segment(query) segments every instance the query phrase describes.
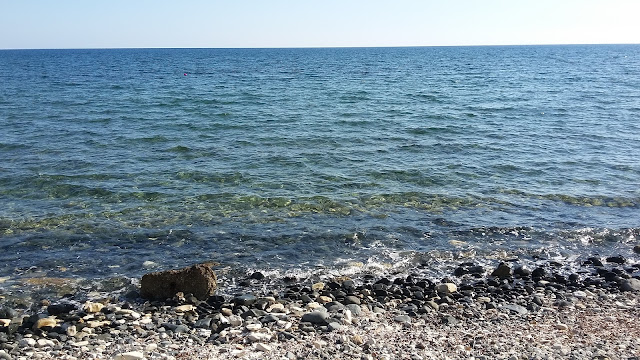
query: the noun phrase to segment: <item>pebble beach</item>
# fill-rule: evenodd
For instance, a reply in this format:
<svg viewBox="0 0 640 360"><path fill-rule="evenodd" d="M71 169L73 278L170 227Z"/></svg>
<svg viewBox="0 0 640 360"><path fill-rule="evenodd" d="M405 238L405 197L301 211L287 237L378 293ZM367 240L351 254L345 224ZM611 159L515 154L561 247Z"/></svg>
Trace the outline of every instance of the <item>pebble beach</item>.
<svg viewBox="0 0 640 360"><path fill-rule="evenodd" d="M551 261L531 269L514 260L489 268L470 262L457 264L451 276L438 279L430 278L427 264L403 273L381 275L365 274L304 279L292 277L271 278L257 271L238 281L231 294L221 285L216 294L203 301L190 294L179 293L164 300L144 300L136 290L119 297L103 297L90 293L70 295L57 299L43 299L26 310L3 305L0 310L0 359L114 359L121 360L154 359L530 359L636 359L640 357L640 281L638 277L640 266L633 254L606 258L590 257L573 273L562 272L562 264Z"/></svg>

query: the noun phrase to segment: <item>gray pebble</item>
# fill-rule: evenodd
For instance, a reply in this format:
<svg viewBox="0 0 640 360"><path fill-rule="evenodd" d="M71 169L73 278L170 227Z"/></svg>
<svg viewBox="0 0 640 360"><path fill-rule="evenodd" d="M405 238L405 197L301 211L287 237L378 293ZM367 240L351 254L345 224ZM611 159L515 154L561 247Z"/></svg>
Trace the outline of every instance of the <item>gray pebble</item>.
<svg viewBox="0 0 640 360"><path fill-rule="evenodd" d="M354 304L349 304L344 307L349 310L350 310L353 316L360 316L362 312L360 305Z"/></svg>
<svg viewBox="0 0 640 360"><path fill-rule="evenodd" d="M329 318L329 314L327 312L321 311L312 311L314 312L307 313L303 315L301 321L305 322L309 322L313 324L319 324L323 325L327 324L327 319Z"/></svg>
<svg viewBox="0 0 640 360"><path fill-rule="evenodd" d="M331 331L338 331L343 329L344 327L340 323L336 322L332 322L328 324L328 330Z"/></svg>

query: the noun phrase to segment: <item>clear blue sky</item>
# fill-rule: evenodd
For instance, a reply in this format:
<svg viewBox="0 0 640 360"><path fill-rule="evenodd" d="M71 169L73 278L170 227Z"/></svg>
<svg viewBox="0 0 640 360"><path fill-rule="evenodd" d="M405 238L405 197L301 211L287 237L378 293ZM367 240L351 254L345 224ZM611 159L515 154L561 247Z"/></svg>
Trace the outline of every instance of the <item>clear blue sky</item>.
<svg viewBox="0 0 640 360"><path fill-rule="evenodd" d="M25 48L198 47L290 47L478 45L519 44L618 43L640 43L640 0L328 0L185 0L179 1L155 0L0 0L0 49Z"/></svg>

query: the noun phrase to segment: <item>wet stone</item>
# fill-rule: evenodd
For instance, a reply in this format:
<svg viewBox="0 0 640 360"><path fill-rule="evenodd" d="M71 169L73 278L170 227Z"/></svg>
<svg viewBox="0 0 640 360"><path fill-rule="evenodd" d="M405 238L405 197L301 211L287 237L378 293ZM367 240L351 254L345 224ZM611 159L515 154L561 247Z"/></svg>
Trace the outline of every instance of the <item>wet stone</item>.
<svg viewBox="0 0 640 360"><path fill-rule="evenodd" d="M610 263L623 264L627 261L626 260L623 256L612 256L606 258L606 261Z"/></svg>
<svg viewBox="0 0 640 360"><path fill-rule="evenodd" d="M532 273L532 271L527 268L523 266L518 266L520 267L516 267L513 272L514 274L520 277L527 277L531 275Z"/></svg>
<svg viewBox="0 0 640 360"><path fill-rule="evenodd" d="M0 318L5 319L10 319L16 316L16 311L11 308L7 306L0 306Z"/></svg>
<svg viewBox="0 0 640 360"><path fill-rule="evenodd" d="M505 279L511 277L513 272L511 268L504 262L499 264L497 268L491 273L491 276L493 276L497 277L501 279Z"/></svg>

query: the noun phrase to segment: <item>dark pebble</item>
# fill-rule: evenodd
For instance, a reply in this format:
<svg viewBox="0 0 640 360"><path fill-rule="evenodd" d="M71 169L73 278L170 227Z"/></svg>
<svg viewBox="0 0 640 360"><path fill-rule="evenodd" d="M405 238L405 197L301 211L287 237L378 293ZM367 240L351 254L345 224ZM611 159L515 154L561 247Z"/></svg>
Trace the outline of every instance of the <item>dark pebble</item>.
<svg viewBox="0 0 640 360"><path fill-rule="evenodd" d="M10 319L14 318L17 314L16 314L15 310L7 306L0 306L0 318L5 319Z"/></svg>
<svg viewBox="0 0 640 360"><path fill-rule="evenodd" d="M608 257L606 258L607 262L612 263L620 264L624 264L626 261L626 259L622 256L611 256L613 257Z"/></svg>
<svg viewBox="0 0 640 360"><path fill-rule="evenodd" d="M586 264L592 264L593 266L600 267L604 266L604 265L600 259L596 257L591 257L587 259Z"/></svg>
<svg viewBox="0 0 640 360"><path fill-rule="evenodd" d="M237 305L246 306L250 306L256 302L257 300L256 296L255 296L251 294L243 294L245 295L238 296L233 299L233 302Z"/></svg>
<svg viewBox="0 0 640 360"><path fill-rule="evenodd" d="M532 272L527 268L523 266L519 266L514 269L514 275L516 275L522 277L526 277L530 276Z"/></svg>
<svg viewBox="0 0 640 360"><path fill-rule="evenodd" d="M263 316L267 315L267 312L262 310L256 309L251 309L247 311L242 313L241 314L240 316L244 319L251 317L255 318L259 318Z"/></svg>
<svg viewBox="0 0 640 360"><path fill-rule="evenodd" d="M278 333L278 337L281 339L286 340L294 340L298 341L298 337L293 334L289 332L283 331L282 331Z"/></svg>
<svg viewBox="0 0 640 360"><path fill-rule="evenodd" d="M532 278L536 278L539 279L544 278L547 274L546 270L542 267L537 267L539 268L534 269L531 274Z"/></svg>
<svg viewBox="0 0 640 360"><path fill-rule="evenodd" d="M267 314L269 315L264 316L259 319L261 323L265 324L270 323L276 322L280 319L279 318L271 314Z"/></svg>
<svg viewBox="0 0 640 360"><path fill-rule="evenodd" d="M195 327L200 328L210 328L212 319L207 317L197 320L195 323Z"/></svg>

